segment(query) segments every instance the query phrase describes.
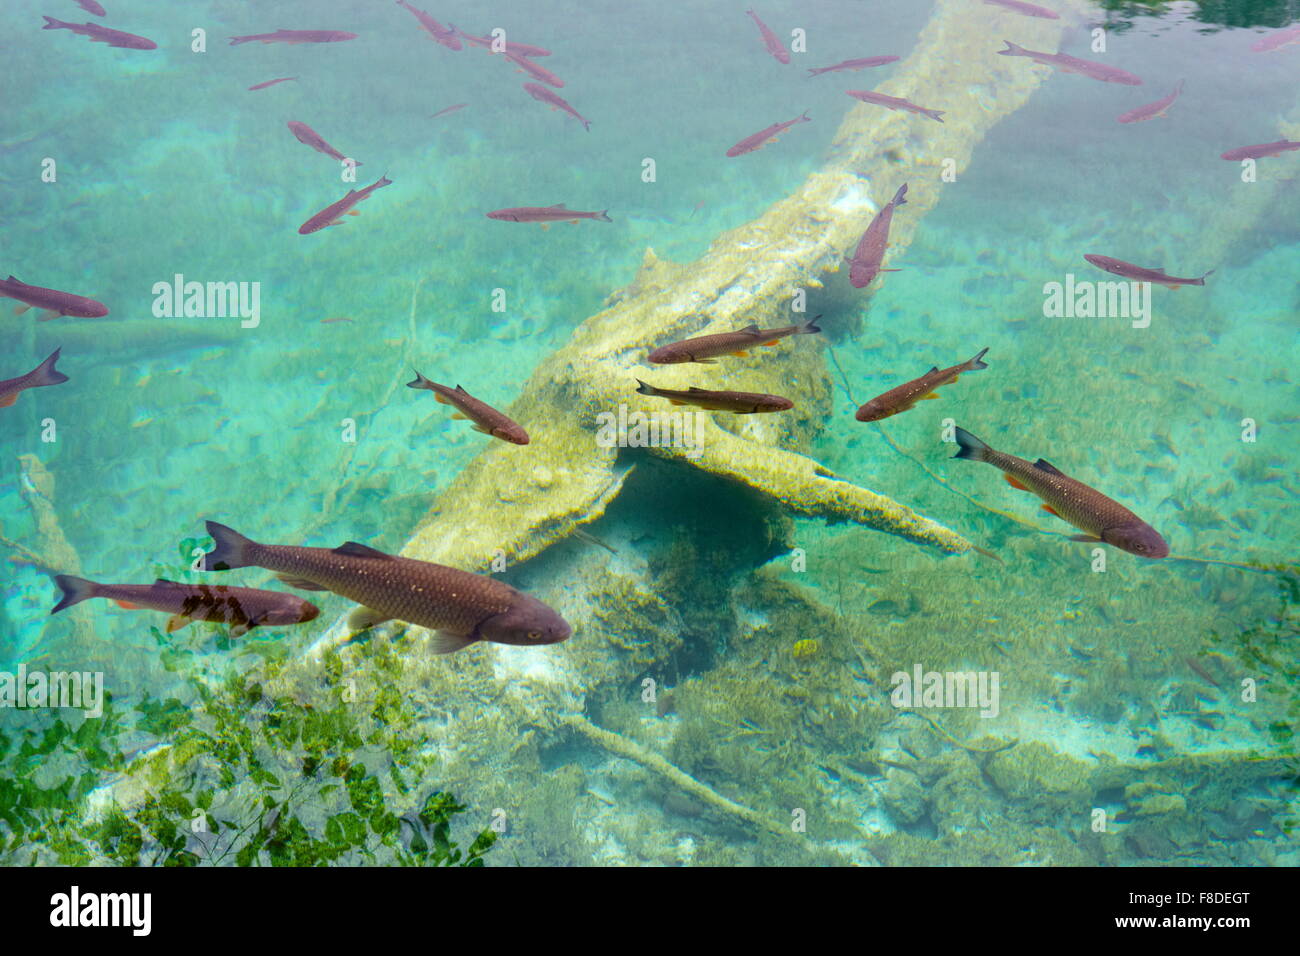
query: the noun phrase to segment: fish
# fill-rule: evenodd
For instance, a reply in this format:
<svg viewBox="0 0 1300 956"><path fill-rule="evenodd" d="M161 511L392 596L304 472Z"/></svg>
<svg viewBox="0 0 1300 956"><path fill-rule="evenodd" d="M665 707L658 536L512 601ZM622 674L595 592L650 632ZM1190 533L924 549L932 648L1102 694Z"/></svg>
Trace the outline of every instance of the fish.
<svg viewBox="0 0 1300 956"><path fill-rule="evenodd" d="M997 6L1032 17L1046 19L1060 19L1059 14L1049 9L1019 0L984 0L985 3Z"/></svg>
<svg viewBox="0 0 1300 956"><path fill-rule="evenodd" d="M1266 35L1252 44L1250 49L1254 52L1270 52L1294 42L1300 42L1300 23L1286 29Z"/></svg>
<svg viewBox="0 0 1300 956"><path fill-rule="evenodd" d="M809 68L810 77L830 72L857 70L875 67L898 61L901 57L889 55L846 60L824 68Z"/></svg>
<svg viewBox="0 0 1300 956"><path fill-rule="evenodd" d="M811 121L806 111L800 116L785 122L774 124L741 140L726 151L726 156L734 157L756 151L764 146L769 141L775 141L782 132L794 125Z"/></svg>
<svg viewBox="0 0 1300 956"><path fill-rule="evenodd" d="M28 285L11 275L0 283L0 297L13 298L24 304L14 311L19 314L33 307L46 311L45 320L65 316L92 318L107 316L109 310L104 304L90 298L50 289Z"/></svg>
<svg viewBox="0 0 1300 956"><path fill-rule="evenodd" d="M1048 53L1028 50L1004 39L1006 49L997 51L999 55L1028 57L1041 64L1051 66L1062 72L1079 74L1103 82L1108 82L1135 86L1143 83L1140 77L1118 68L1093 61L1085 60L1061 53Z"/></svg>
<svg viewBox="0 0 1300 956"><path fill-rule="evenodd" d="M1165 111L1179 96L1183 90L1185 81L1180 80L1174 90L1164 98L1126 112L1118 117L1118 122L1126 124L1148 120L1157 117L1162 117L1166 115Z"/></svg>
<svg viewBox="0 0 1300 956"><path fill-rule="evenodd" d="M776 59L783 64L789 64L791 60L790 54L775 34L756 14L753 10L746 10L747 14L753 19L759 30L767 51Z"/></svg>
<svg viewBox="0 0 1300 956"><path fill-rule="evenodd" d="M504 45L504 53L524 57L543 57L552 55L550 50L536 46L507 40ZM458 36L472 45L492 51L493 38L489 36L475 36L468 34L463 31L457 30Z"/></svg>
<svg viewBox="0 0 1300 956"><path fill-rule="evenodd" d="M554 109L561 109L582 123L586 130L590 132L590 122L577 111L565 100L539 84L533 83L526 83L522 86L534 99L549 105Z"/></svg>
<svg viewBox="0 0 1300 956"><path fill-rule="evenodd" d="M528 445L530 440L524 428L503 413L471 395L458 384L454 389L431 381L416 371L416 380L406 384L410 388L431 390L439 403L451 405L458 410L452 417L471 421L473 429L488 435L516 445Z"/></svg>
<svg viewBox="0 0 1300 956"><path fill-rule="evenodd" d="M865 403L856 411L855 418L859 421L878 421L911 409L918 401L938 398L935 392L938 388L956 382L962 373L984 369L988 367L982 360L987 351L987 347L966 362L941 370L936 366L920 377L889 390Z"/></svg>
<svg viewBox="0 0 1300 956"><path fill-rule="evenodd" d="M1221 154L1221 159L1232 160L1256 159L1279 155L1284 152L1300 149L1300 141L1289 141L1283 140L1272 143L1253 145L1235 148Z"/></svg>
<svg viewBox="0 0 1300 956"><path fill-rule="evenodd" d="M341 162L348 161L348 157L346 157L329 144L307 124L296 121L290 121L287 125L290 130L299 141L317 151ZM359 166L364 164L356 161L351 161L352 165Z"/></svg>
<svg viewBox="0 0 1300 956"><path fill-rule="evenodd" d="M112 29L88 22L84 24L74 24L61 21L49 16L42 16L46 22L42 29L48 30L57 29L66 29L74 33L86 36L93 42L103 42L111 46L128 49L152 50L157 48L157 44L148 38Z"/></svg>
<svg viewBox="0 0 1300 956"><path fill-rule="evenodd" d="M454 27L444 26L426 12L417 8L402 0L397 0L397 5L401 6L410 12L417 19L424 30L438 43L456 52L463 48Z"/></svg>
<svg viewBox="0 0 1300 956"><path fill-rule="evenodd" d="M893 97L872 91L861 91L849 90L846 94L863 102L883 106L892 110L903 110L914 113L924 115L941 123L945 111L924 108L905 99Z"/></svg>
<svg viewBox="0 0 1300 956"><path fill-rule="evenodd" d="M820 315L805 323L763 330L754 323L741 330L697 337L679 341L655 349L648 355L648 361L654 364L675 364L688 363L715 364L714 357L729 355L746 355L748 349L763 346L774 346L782 339L793 335L818 333L822 331L815 323Z"/></svg>
<svg viewBox="0 0 1300 956"><path fill-rule="evenodd" d="M1106 272L1132 280L1157 284L1174 290L1184 285L1205 286L1205 279L1215 270L1210 270L1198 278L1180 278L1167 275L1163 269L1142 267L1103 255L1084 254L1085 260Z"/></svg>
<svg viewBox="0 0 1300 956"><path fill-rule="evenodd" d="M369 196L374 191L392 183L385 174L380 180L360 190L351 190L342 198L314 215L299 228L299 234L305 235L313 233L326 227L341 223L344 215L357 215L351 208Z"/></svg>
<svg viewBox="0 0 1300 956"><path fill-rule="evenodd" d="M562 642L571 636L571 627L553 608L497 579L433 563L389 554L352 540L334 549L260 544L213 520L205 526L215 542L215 548L203 558L204 571L218 571L246 567L260 567L275 572L284 583L306 590L329 591L361 604L348 619L351 627L359 631L391 619L435 630L433 653L451 653L481 641L520 646L538 646Z"/></svg>
<svg viewBox="0 0 1300 956"><path fill-rule="evenodd" d="M257 91L280 83L298 79L296 77L287 77L283 78L278 78L248 87L248 91Z"/></svg>
<svg viewBox="0 0 1300 956"><path fill-rule="evenodd" d="M850 284L856 288L866 287L881 271L900 271L893 269L881 269L888 242L888 236L894 210L906 202L905 196L908 186L903 184L890 202L880 209L863 234L852 256L847 258L850 263Z"/></svg>
<svg viewBox="0 0 1300 956"><path fill-rule="evenodd" d="M228 625L232 637L240 637L259 626L287 626L314 620L320 613L317 606L292 594L251 588L180 583L160 578L150 585L102 584L71 575L57 575L54 579L61 592L61 599L49 613L54 614L90 598L106 598L129 610L148 609L172 614L165 629L170 634L196 620Z"/></svg>
<svg viewBox="0 0 1300 956"><path fill-rule="evenodd" d="M95 0L74 0L83 10L97 16L104 17L108 14L103 6Z"/></svg>
<svg viewBox="0 0 1300 956"><path fill-rule="evenodd" d="M675 405L692 405L711 410L728 411L738 414L768 413L787 410L793 407L793 402L788 398L769 394L726 391L712 391L691 387L686 391L658 388L637 379L638 387L636 391L640 394L665 398Z"/></svg>
<svg viewBox="0 0 1300 956"><path fill-rule="evenodd" d="M356 39L359 34L335 30L290 30L280 29L272 33L230 37L230 46L257 41L267 44L277 42L293 44L341 42Z"/></svg>
<svg viewBox="0 0 1300 956"><path fill-rule="evenodd" d="M565 86L565 82L555 74L525 57L508 52L504 54L505 58L515 64L521 72L527 73L536 79L554 87L561 88Z"/></svg>
<svg viewBox="0 0 1300 956"><path fill-rule="evenodd" d="M589 212L570 210L562 203L546 207L510 207L486 213L487 218L518 223L541 223L546 224L557 221L568 221L576 224L581 218L606 222L612 222L606 211Z"/></svg>
<svg viewBox="0 0 1300 956"><path fill-rule="evenodd" d="M446 115L459 110L467 106L467 103L460 103L445 108L431 115L429 118L437 118L441 116Z"/></svg>
<svg viewBox="0 0 1300 956"><path fill-rule="evenodd" d="M57 349L34 369L26 374L10 379L0 381L0 409L14 405L20 393L29 388L58 385L68 381L68 377L56 369L55 365L60 355L61 349Z"/></svg>
<svg viewBox="0 0 1300 956"><path fill-rule="evenodd" d="M1085 533L1071 537L1075 541L1103 542L1144 558L1159 559L1169 555L1168 545L1157 531L1129 510L1091 487L1068 476L1041 458L1034 463L996 450L958 426L955 433L959 449L954 458L982 461L999 468L1011 486L1037 494L1045 503L1042 509L1061 518Z"/></svg>

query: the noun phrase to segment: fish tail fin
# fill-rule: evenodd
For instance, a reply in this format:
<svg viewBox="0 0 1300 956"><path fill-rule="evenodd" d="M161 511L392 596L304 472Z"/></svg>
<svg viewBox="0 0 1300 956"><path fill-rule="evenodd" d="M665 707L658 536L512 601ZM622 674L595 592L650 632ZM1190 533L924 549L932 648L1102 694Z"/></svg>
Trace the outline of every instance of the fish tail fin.
<svg viewBox="0 0 1300 956"><path fill-rule="evenodd" d="M612 222L613 220L607 215L608 211L607 209L600 212L595 218L600 221L607 222Z"/></svg>
<svg viewBox="0 0 1300 956"><path fill-rule="evenodd" d="M239 45L247 42L251 42L252 37L230 37L230 45Z"/></svg>
<svg viewBox="0 0 1300 956"><path fill-rule="evenodd" d="M798 330L798 334L810 334L819 333L823 330L815 323L822 317L820 314L808 321Z"/></svg>
<svg viewBox="0 0 1300 956"><path fill-rule="evenodd" d="M955 430L955 437L959 447L957 453L952 457L962 459L971 459L979 461L985 461L992 450L987 444L958 426Z"/></svg>
<svg viewBox="0 0 1300 956"><path fill-rule="evenodd" d="M54 367L60 355L61 349L57 349L30 374L33 386L47 386L60 384L68 381L68 377Z"/></svg>
<svg viewBox="0 0 1300 956"><path fill-rule="evenodd" d="M1003 39L1007 49L997 51L999 55L1018 56L1026 55L1026 50L1008 40Z"/></svg>
<svg viewBox="0 0 1300 956"><path fill-rule="evenodd" d="M1193 282L1192 284L1200 286L1204 286L1205 280L1209 275L1213 274L1215 270L1211 269L1204 274Z"/></svg>
<svg viewBox="0 0 1300 956"><path fill-rule="evenodd" d="M215 548L205 555L202 562L204 571L218 571L257 565L249 552L257 544L229 527L213 521L206 521L207 532L215 541Z"/></svg>
<svg viewBox="0 0 1300 956"><path fill-rule="evenodd" d="M927 116L941 123L945 122L941 119L945 111L929 109L923 111Z"/></svg>
<svg viewBox="0 0 1300 956"><path fill-rule="evenodd" d="M44 14L43 17L46 22L42 29L48 30L53 29L66 28L69 24Z"/></svg>
<svg viewBox="0 0 1300 956"><path fill-rule="evenodd" d="M86 579L70 575L58 575L53 579L61 591L61 600L50 610L51 615L83 601L96 596L98 584Z"/></svg>
<svg viewBox="0 0 1300 956"><path fill-rule="evenodd" d="M808 114L810 112L806 110L801 114L800 119L804 121L810 122L812 120Z"/></svg>
<svg viewBox="0 0 1300 956"><path fill-rule="evenodd" d="M905 182L896 193L891 202L896 207L907 203L905 196L908 188L908 186Z"/></svg>
<svg viewBox="0 0 1300 956"><path fill-rule="evenodd" d="M1175 93L1180 95L1183 91L1185 86L1185 79L1180 79L1177 84L1175 88Z"/></svg>
<svg viewBox="0 0 1300 956"><path fill-rule="evenodd" d="M654 387L649 385L638 379L636 380L638 383L637 393L645 395L655 395L656 391Z"/></svg>
<svg viewBox="0 0 1300 956"><path fill-rule="evenodd" d="M989 348L985 347L976 355L966 363L968 370L974 371L987 368L987 364L982 360Z"/></svg>
<svg viewBox="0 0 1300 956"><path fill-rule="evenodd" d="M410 388L434 390L434 383L425 377L417 370L413 370L417 380L406 384Z"/></svg>

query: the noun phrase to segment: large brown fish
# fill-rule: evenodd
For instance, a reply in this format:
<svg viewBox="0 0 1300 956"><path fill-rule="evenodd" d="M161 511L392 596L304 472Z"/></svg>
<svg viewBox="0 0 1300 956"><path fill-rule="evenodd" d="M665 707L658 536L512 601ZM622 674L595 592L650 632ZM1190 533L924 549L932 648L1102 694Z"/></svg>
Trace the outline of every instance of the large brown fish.
<svg viewBox="0 0 1300 956"><path fill-rule="evenodd" d="M289 121L287 125L290 130L299 141L317 151L341 162L347 161L349 157L346 157L321 137L316 131L306 124L298 121ZM363 164L353 160L352 165L359 166Z"/></svg>
<svg viewBox="0 0 1300 956"><path fill-rule="evenodd" d="M1118 122L1125 124L1149 120L1158 117L1164 117L1169 106L1179 97L1184 87L1184 81L1180 80L1174 90L1168 95L1157 101L1136 108L1121 114L1118 118Z"/></svg>
<svg viewBox="0 0 1300 956"><path fill-rule="evenodd" d="M900 57L892 55L885 55L863 58L851 59L823 68L809 68L810 77L830 72L852 71L879 66L898 61Z"/></svg>
<svg viewBox="0 0 1300 956"><path fill-rule="evenodd" d="M806 112L789 121L777 123L750 135L738 142L725 152L728 157L734 157L755 151L763 147L767 142L775 140L787 129L797 124L811 121Z"/></svg>
<svg viewBox="0 0 1300 956"><path fill-rule="evenodd" d="M103 42L111 46L126 49L152 50L157 48L157 44L148 38L108 28L93 23L75 24L58 20L53 17L42 15L46 23L42 29L48 30L57 29L66 29L76 34L87 36L93 42Z"/></svg>
<svg viewBox="0 0 1300 956"><path fill-rule="evenodd" d="M303 235L310 234L332 225L341 223L343 215L358 215L352 207L369 196L374 191L392 183L385 175L380 180L360 190L351 190L342 198L314 215L302 225L298 231Z"/></svg>
<svg viewBox="0 0 1300 956"><path fill-rule="evenodd" d="M1163 269L1140 267L1130 263L1107 256L1094 254L1085 254L1084 258L1091 264L1111 274L1139 282L1148 282L1160 285L1175 291L1182 285L1205 286L1205 279L1215 270L1210 270L1201 276L1194 278L1182 278L1169 276Z"/></svg>
<svg viewBox="0 0 1300 956"><path fill-rule="evenodd" d="M159 578L151 585L102 584L70 575L59 575L54 578L63 596L50 613L56 613L90 598L107 598L127 609L149 609L172 614L165 630L170 634L195 620L227 624L232 636L238 637L259 626L285 626L314 620L320 612L316 606L294 595L274 591L236 587L184 584Z"/></svg>
<svg viewBox="0 0 1300 956"><path fill-rule="evenodd" d="M458 385L454 389L431 381L416 371L417 379L406 385L411 388L431 390L439 403L452 405L458 410L452 417L471 421L475 430L511 443L522 445L529 445L529 437L524 428L501 412L471 395Z"/></svg>
<svg viewBox="0 0 1300 956"><path fill-rule="evenodd" d="M68 377L54 367L62 350L57 349L33 370L16 378L0 381L0 408L12 406L21 392L29 388L57 385L68 381Z"/></svg>
<svg viewBox="0 0 1300 956"><path fill-rule="evenodd" d="M938 110L922 107L903 98L894 97L872 91L852 90L846 91L847 95L866 103L883 106L891 110L902 110L926 116L943 124L942 117L945 111Z"/></svg>
<svg viewBox="0 0 1300 956"><path fill-rule="evenodd" d="M815 323L820 314L807 323L764 330L753 324L738 331L702 336L679 341L657 348L649 354L648 361L654 364L670 364L693 363L714 364L715 357L729 355L746 355L748 349L763 346L774 346L782 339L793 335L818 333L822 331Z"/></svg>
<svg viewBox="0 0 1300 956"><path fill-rule="evenodd" d="M208 521L205 526L217 545L204 559L204 570L217 571L253 566L271 570L289 585L307 590L330 591L362 604L349 618L350 627L360 630L388 620L400 620L437 631L434 653L450 653L480 641L533 647L565 641L572 632L567 622L546 604L494 578L423 561L388 554L353 541L334 549L259 544L216 522Z"/></svg>
<svg viewBox="0 0 1300 956"><path fill-rule="evenodd" d="M767 51L782 64L788 64L792 61L790 54L776 35L757 15L753 10L747 10L747 14L752 18L759 30Z"/></svg>
<svg viewBox="0 0 1300 956"><path fill-rule="evenodd" d="M1157 531L1126 508L1089 486L1067 476L1042 458L1033 463L1015 456L997 451L963 429L957 428L955 434L959 449L954 457L986 462L999 468L1011 486L1037 494L1045 503L1043 509L1082 530L1085 534L1073 536L1071 540L1107 543L1139 556L1152 559L1165 558L1169 553L1169 547Z"/></svg>
<svg viewBox="0 0 1300 956"><path fill-rule="evenodd" d="M1256 159L1279 155L1287 151L1300 150L1300 141L1289 141L1283 140L1272 143L1251 145L1232 149L1221 154L1221 159L1236 161L1248 159Z"/></svg>
<svg viewBox="0 0 1300 956"><path fill-rule="evenodd" d="M882 269L883 258L888 245L888 237L894 210L906 202L905 196L908 186L903 184L890 202L880 209L863 234L852 256L847 258L850 263L850 283L856 288L866 287L881 271L900 271L895 269Z"/></svg>
<svg viewBox="0 0 1300 956"><path fill-rule="evenodd" d="M1101 63L1082 59L1061 53L1051 53L1027 50L1005 39L1006 49L998 51L998 55L1027 57L1038 63L1053 67L1061 72L1079 74L1099 81L1137 86L1143 83L1140 77L1116 67Z"/></svg>
<svg viewBox="0 0 1300 956"><path fill-rule="evenodd" d="M704 390L692 386L686 391L658 388L638 380L637 393L665 398L675 405L692 405L711 410L728 411L738 414L751 414L784 411L793 407L793 402L787 398L770 394Z"/></svg>
<svg viewBox="0 0 1300 956"><path fill-rule="evenodd" d="M32 307L43 309L46 313L45 319L66 316L90 318L106 316L109 310L104 304L90 298L57 290L28 285L10 275L6 280L0 280L0 297L10 297L24 304L15 310L18 315Z"/></svg>
<svg viewBox="0 0 1300 956"><path fill-rule="evenodd" d="M942 386L957 382L961 373L983 369L989 367L982 360L987 351L987 347L966 362L941 370L936 366L923 375L873 398L858 409L855 416L858 421L878 421L911 409L918 401L938 398L934 391Z"/></svg>

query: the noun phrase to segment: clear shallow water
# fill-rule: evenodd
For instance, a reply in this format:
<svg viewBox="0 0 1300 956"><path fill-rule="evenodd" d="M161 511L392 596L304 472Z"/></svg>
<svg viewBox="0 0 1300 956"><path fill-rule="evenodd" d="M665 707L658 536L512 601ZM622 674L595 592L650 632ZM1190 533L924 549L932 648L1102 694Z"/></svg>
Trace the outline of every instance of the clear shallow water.
<svg viewBox="0 0 1300 956"><path fill-rule="evenodd" d="M944 561L884 534L797 520L792 536L809 555L809 573L780 558L757 575L805 588L860 645L865 658L846 665L833 639L750 601L748 627L688 632L657 673L681 703L648 718L633 708L637 664L582 692L603 705L587 713L738 801L781 817L811 790L836 827L822 842L859 861L872 836L907 836L869 851L887 862L924 862L992 812L1060 834L1055 861L1293 863L1285 766L1204 800L1192 760L1289 759L1294 710L1294 572L1257 570L1295 562L1295 323L1300 237L1294 188L1275 189L1262 209L1246 191L1300 175L1296 152L1260 162L1260 183L1244 184L1223 150L1282 138L1281 121L1300 122L1298 44L1257 55L1249 45L1296 10L1229 10L1230 29L1181 4L1107 14L1113 61L1147 79L1136 89L1053 73L1023 108L992 129L868 300L832 278L823 326L856 402L988 346L990 369L943 390L935 407L859 428L834 366L835 406L811 453L831 471L904 502L996 552L1004 563ZM60 345L69 385L26 393L5 413L0 522L9 541L44 554L52 540L23 490L18 455L34 454L55 478L56 521L87 577L119 583L180 576L210 517L265 540L327 547L354 539L393 552L486 441L405 384L413 366L436 381L458 380L498 408L514 402L536 365L633 276L646 248L683 263L790 193L818 168L849 103L842 90L879 87L898 67L804 80L803 69L854 56L909 53L931 5L833 3L758 10L770 25L808 30L810 51L783 68L764 51L742 5L479 5L428 11L477 33L496 23L556 52L541 62L568 81L560 93L593 122L591 132L524 96L509 65L477 51L440 49L395 5L278 4L272 16L233 2L184 11L114 3L104 24L155 38L159 51L116 50L37 25L46 9L20 1L5 8L9 112L0 141L2 268L27 282L88 294L111 306L105 320L9 316L4 377L23 373ZM301 653L351 603L323 593L318 623L232 642L200 624L159 645L160 616L88 603L94 653L49 610L54 590L40 568L11 562L5 578L0 663L101 669L126 718L112 745L131 754L183 731L197 673L208 683ZM523 862L794 862L804 850L770 845L646 779L641 766L568 740L540 760L573 788L544 792L511 812L536 822L508 834ZM1150 564L1110 551L1105 575L1093 574L1036 503L978 464L948 464L936 433L948 416L1005 451L1047 460L1123 502L1163 531L1179 560ZM923 722L829 724L840 706L851 710L915 663L927 670L1008 671L999 719L935 711L949 734L978 749L985 734L1062 764L1053 772L959 747ZM1087 251L1210 278L1204 289L1154 290L1153 324L1043 317L1043 283L1102 276L1081 260ZM155 319L151 288L179 273L196 280L260 282L261 325L248 330L229 318ZM392 178L346 226L301 238L296 226L346 191L335 163L294 141L285 122L300 119L362 162L358 183ZM1098 752L1160 768L1070 790L1057 807L1031 801L1032 783L1096 761ZM484 219L490 208L557 203L609 212L614 221L538 230ZM731 685L765 663L755 641L802 693L773 713ZM226 45L225 37L295 26L354 30L358 40L324 46ZM31 776L17 741L66 717L5 709L8 774ZM727 161L722 152L743 135L806 110L814 119L755 154ZM1115 116L1165 94L1182 78L1188 89L1164 119L1124 127ZM735 763L754 736L789 733L794 721L801 753ZM65 772L122 770L80 741L59 748ZM693 564L670 553L649 563L664 603ZM479 828L496 796L467 777L457 792ZM1121 818L1109 843L1080 833L1095 803ZM942 761L1005 763L983 790ZM393 739L437 748L435 730L391 720ZM186 38L197 25L208 29L208 53L190 53ZM1242 679L1264 687L1259 704L1238 701ZM1092 59L1082 27L1061 48ZM45 156L58 162L57 184L38 179ZM247 86L289 74L298 80L251 93ZM1258 422L1259 441L1241 442L1241 419ZM632 847L624 830L639 821L650 837ZM74 812L95 782L66 790ZM55 840L28 828L24 852ZM657 183L641 181L644 157L657 160ZM356 445L339 440L345 418L357 423ZM237 584L279 586L255 569ZM45 418L56 420L58 441L39 441ZM484 760L504 760L486 729ZM176 699L174 721L148 702ZM506 289L507 312L491 311L496 288ZM616 523L599 533L636 545Z"/></svg>

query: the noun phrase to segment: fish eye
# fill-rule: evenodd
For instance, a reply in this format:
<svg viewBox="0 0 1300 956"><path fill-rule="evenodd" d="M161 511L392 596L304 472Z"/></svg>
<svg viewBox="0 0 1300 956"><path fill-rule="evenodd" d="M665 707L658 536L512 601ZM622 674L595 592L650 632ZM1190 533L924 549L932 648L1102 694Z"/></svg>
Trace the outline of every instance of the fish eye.
<svg viewBox="0 0 1300 956"><path fill-rule="evenodd" d="M527 633L527 638L531 640L538 640L542 637L542 633L536 630L532 630Z"/></svg>

